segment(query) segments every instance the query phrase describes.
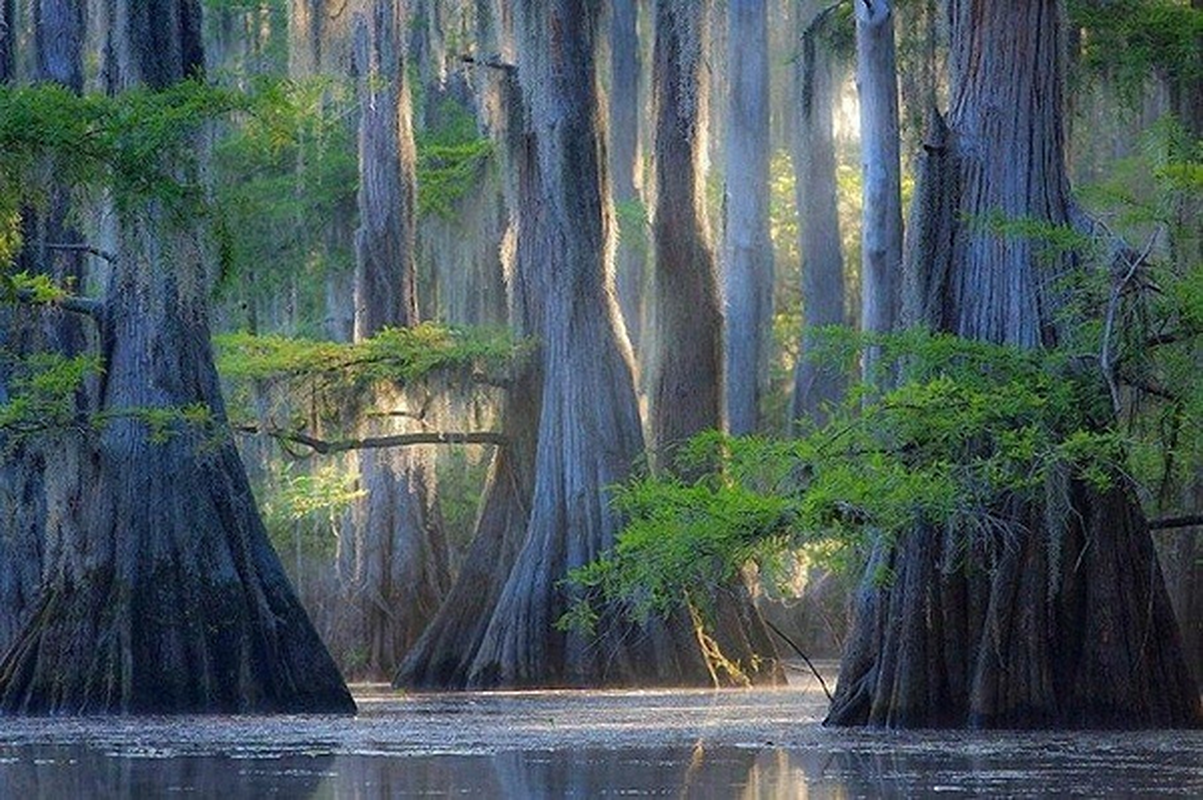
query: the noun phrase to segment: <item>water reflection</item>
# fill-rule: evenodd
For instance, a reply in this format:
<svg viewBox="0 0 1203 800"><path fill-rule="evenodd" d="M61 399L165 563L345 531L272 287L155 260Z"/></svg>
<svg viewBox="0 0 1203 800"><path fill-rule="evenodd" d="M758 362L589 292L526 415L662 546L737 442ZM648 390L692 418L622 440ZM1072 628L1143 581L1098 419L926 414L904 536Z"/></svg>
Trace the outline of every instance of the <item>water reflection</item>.
<svg viewBox="0 0 1203 800"><path fill-rule="evenodd" d="M27 800L62 800L66 798L153 798L179 794L195 797L233 798L263 797L268 796L310 798L332 775L327 769L333 761L332 757L285 756L268 760L208 756L200 757L159 757L151 753L130 755L89 748L83 744L71 746L0 747L0 797Z"/></svg>
<svg viewBox="0 0 1203 800"><path fill-rule="evenodd" d="M621 797L760 798L1031 795L1144 796L1156 795L1203 796L1203 732L1036 734L998 733L890 733L823 729L818 723L823 707L821 696L793 690L771 692L563 692L361 697L358 718L288 717L234 718L0 719L0 798L155 797L182 795L228 799L247 797L363 799L402 797L567 798Z"/></svg>
<svg viewBox="0 0 1203 800"><path fill-rule="evenodd" d="M1090 753L1079 747L1041 754L1004 747L984 750L972 744L967 752L950 749L958 743L949 739L942 749L908 747L897 753L775 748L761 750L732 746L510 751L492 754L351 754L335 756L280 754L254 756L129 754L89 748L86 744L0 747L0 797L53 799L94 797L139 798L184 794L196 797L239 798L276 797L348 800L418 797L542 798L661 797L778 800L813 797L849 798L940 794L949 797L1050 794L1092 796L1203 796L1203 771L1198 740L1187 750L1103 747Z"/></svg>

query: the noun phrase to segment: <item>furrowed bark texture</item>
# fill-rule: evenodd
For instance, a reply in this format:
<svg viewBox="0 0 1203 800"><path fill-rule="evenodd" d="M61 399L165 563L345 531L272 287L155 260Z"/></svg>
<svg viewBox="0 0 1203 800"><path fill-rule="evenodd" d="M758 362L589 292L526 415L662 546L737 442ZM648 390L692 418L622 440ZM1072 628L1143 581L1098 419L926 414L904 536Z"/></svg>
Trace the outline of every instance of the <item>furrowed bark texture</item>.
<svg viewBox="0 0 1203 800"><path fill-rule="evenodd" d="M0 85L9 82L15 77L16 63L16 30L15 13L16 7L15 0L0 0Z"/></svg>
<svg viewBox="0 0 1203 800"><path fill-rule="evenodd" d="M815 9L808 6L806 14L799 14L798 23L801 52L794 66L794 97L796 121L792 143L796 182L795 195L799 216L799 251L802 257L801 288L803 325L791 407L791 420L821 424L826 415L824 405L838 401L844 392L844 378L837 369L814 358L814 328L845 323L845 284L839 225L833 121L833 96L836 88L831 55L815 19Z"/></svg>
<svg viewBox="0 0 1203 800"><path fill-rule="evenodd" d="M178 228L158 200L141 200L120 211L117 260L105 296L100 349L106 367L97 393L109 421L94 437L79 469L89 476L80 499L78 520L48 533L46 579L31 617L0 663L0 709L21 713L116 713L250 711L354 711L354 705L335 666L290 588L258 515L241 461L224 426L224 410L210 348L205 303L207 295L199 237ZM157 2L114 5L108 24L110 61L105 66L108 84L115 89L145 84L158 89L189 74L201 63L195 4ZM142 414L194 405L207 405L217 424L212 426L167 421L162 436L154 436Z"/></svg>
<svg viewBox="0 0 1203 800"><path fill-rule="evenodd" d="M655 256L654 292L656 335L650 410L653 459L657 465L672 466L674 449L702 430L723 427L723 323L715 261L707 230L702 159L704 155L707 89L703 59L704 49L706 4L681 0L657 0L654 58L656 197L653 228Z"/></svg>
<svg viewBox="0 0 1203 800"><path fill-rule="evenodd" d="M894 328L900 301L903 237L901 206L900 135L892 5L886 0L859 0L854 3L856 16L857 76L860 110L863 183L862 268L862 329L874 332L888 332ZM873 359L870 353L865 368L870 367Z"/></svg>
<svg viewBox="0 0 1203 800"><path fill-rule="evenodd" d="M46 526L59 526L78 502L79 480L66 466L79 458L80 440L71 434L48 433L21 442L0 442L6 453L0 467L0 653L20 631L41 583ZM17 271L49 275L57 285L84 286L85 266L82 253L48 248L47 243L80 244L79 233L66 223L71 209L69 188L48 175L47 203L40 213L31 208L23 211L24 247L17 257ZM62 0L39 0L34 7L34 45L33 74L25 77L36 82L54 81L73 91L82 91L82 43L84 28L82 9ZM10 353L26 355L45 350L71 357L84 352L88 342L84 322L74 315L42 309L9 307L0 309L0 346ZM0 373L0 403L7 400L5 386L8 376ZM80 400L89 403L86 392L79 392Z"/></svg>
<svg viewBox="0 0 1203 800"><path fill-rule="evenodd" d="M1043 499L1002 499L992 515L1003 522L987 533L922 525L902 534L894 546L879 545L866 574L888 567L895 577L888 586L863 585L828 724L903 727L1174 727L1200 725L1199 694L1182 657L1180 639L1144 517L1129 488L1121 483L1103 491L1065 474L1048 477ZM975 339L1032 348L1056 344L1057 279L1074 266L1072 259L1041 256L1032 242L1003 235L971 222L991 212L1055 223L1067 221L1070 200L1063 162L1058 3L1051 0L1037 2L962 0L952 3L953 104L948 123L928 144L915 204L914 238L909 267L919 322Z"/></svg>
<svg viewBox="0 0 1203 800"><path fill-rule="evenodd" d="M435 613L450 583L447 548L434 499L435 477L428 451L401 447L359 453L360 485L365 494L354 509L352 530L340 540L338 559L345 617L338 631L343 659L356 678L389 679ZM371 337L387 327L415 325L418 317L415 272L415 154L402 42L405 12L399 0L374 0L356 23L355 50L361 112L359 136L359 228L356 234L355 328L357 340ZM396 420L387 419L365 422L365 436L405 432ZM404 391L381 390L377 406L405 406Z"/></svg>
<svg viewBox="0 0 1203 800"><path fill-rule="evenodd" d="M543 377L531 512L523 544L500 595L469 674L469 686L584 685L680 682L698 677L698 651L672 646L663 631L634 631L620 621L603 627L600 639L556 630L554 624L567 608L568 596L560 582L568 569L585 564L613 544L619 523L608 503L608 487L625 479L642 446L629 346L621 331L609 267L612 215L605 198L608 190L595 68L597 7L579 0L519 3L515 20L521 58L519 73L534 147L530 193L523 196L521 213L537 212L536 236L526 261L517 265L521 280L542 300L535 318Z"/></svg>
<svg viewBox="0 0 1203 800"><path fill-rule="evenodd" d="M767 0L728 0L728 118L724 205L726 215L723 242L723 269L726 336L725 343L726 406L729 431L736 436L755 432L758 427L761 396L767 376L769 338L772 315L773 255L769 229L769 94L768 15Z"/></svg>

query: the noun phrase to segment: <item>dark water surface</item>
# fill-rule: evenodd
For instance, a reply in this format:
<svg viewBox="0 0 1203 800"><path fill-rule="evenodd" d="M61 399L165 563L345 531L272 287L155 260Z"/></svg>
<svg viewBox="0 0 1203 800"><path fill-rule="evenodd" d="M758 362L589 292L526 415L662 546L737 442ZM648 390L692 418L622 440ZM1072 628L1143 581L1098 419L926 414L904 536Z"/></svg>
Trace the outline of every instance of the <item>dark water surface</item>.
<svg viewBox="0 0 1203 800"><path fill-rule="evenodd" d="M270 797L309 798L458 797L517 798L566 797L667 797L764 798L918 796L1203 796L1203 732L1119 733L892 733L822 729L818 723L827 704L814 687L798 686L789 689L740 691L554 692L398 696L365 689L358 693L361 712L357 718L291 717L204 717L112 719L0 719L0 798L152 797Z"/></svg>

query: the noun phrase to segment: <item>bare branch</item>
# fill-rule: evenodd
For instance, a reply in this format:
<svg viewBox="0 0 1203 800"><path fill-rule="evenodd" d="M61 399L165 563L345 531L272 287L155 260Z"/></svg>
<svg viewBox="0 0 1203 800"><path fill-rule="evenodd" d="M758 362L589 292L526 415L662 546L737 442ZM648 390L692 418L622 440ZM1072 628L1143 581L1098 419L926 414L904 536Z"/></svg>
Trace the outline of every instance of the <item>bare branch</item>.
<svg viewBox="0 0 1203 800"><path fill-rule="evenodd" d="M1118 415L1121 409L1121 403L1112 347L1115 319L1121 299L1140 266L1145 263L1157 240L1160 230L1151 235L1143 251L1135 258L1128 260L1127 269L1119 280L1113 282L1105 318L1100 357L1100 365L1108 386L1114 411Z"/></svg>
<svg viewBox="0 0 1203 800"><path fill-rule="evenodd" d="M116 255L112 253L90 245L73 243L46 243L41 246L49 250L72 252L80 252L91 255L111 263L115 263L117 259Z"/></svg>
<svg viewBox="0 0 1203 800"><path fill-rule="evenodd" d="M1173 517L1149 520L1149 528L1152 530L1165 530L1199 526L1203 527L1203 515L1184 515L1186 516Z"/></svg>
<svg viewBox="0 0 1203 800"><path fill-rule="evenodd" d="M325 440L310 436L301 432L249 425L235 427L236 432L252 435L265 434L282 442L302 445L321 455L327 455L365 449L380 449L424 445L461 445L466 444L503 445L508 441L501 433L489 431L447 432L434 431L339 440Z"/></svg>
<svg viewBox="0 0 1203 800"><path fill-rule="evenodd" d="M508 72L517 72L517 65L502 61L499 54L495 54L481 59L470 54L462 54L459 59L462 63L496 69Z"/></svg>

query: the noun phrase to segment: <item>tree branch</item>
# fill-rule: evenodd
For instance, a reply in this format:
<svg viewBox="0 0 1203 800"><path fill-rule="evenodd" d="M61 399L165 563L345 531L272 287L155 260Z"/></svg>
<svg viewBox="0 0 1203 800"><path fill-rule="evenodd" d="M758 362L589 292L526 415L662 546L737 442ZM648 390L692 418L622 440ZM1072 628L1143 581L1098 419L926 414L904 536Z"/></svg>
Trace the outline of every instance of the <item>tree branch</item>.
<svg viewBox="0 0 1203 800"><path fill-rule="evenodd" d="M1136 258L1128 260L1127 269L1117 282L1113 276L1113 281L1105 318L1100 357L1100 365L1108 386L1114 412L1118 415L1121 409L1121 402L1112 346L1112 340L1115 324L1115 319L1121 299L1140 266L1146 261L1158 237L1160 231L1156 229L1150 237L1143 251Z"/></svg>
<svg viewBox="0 0 1203 800"><path fill-rule="evenodd" d="M103 302L94 299L69 295L49 300L39 299L33 291L25 289L18 289L14 298L19 302L31 305L46 307L55 307L73 313L89 316L95 319L99 319L103 310Z"/></svg>
<svg viewBox="0 0 1203 800"><path fill-rule="evenodd" d="M448 445L469 444L502 445L507 444L507 439L500 433L488 431L448 432L431 431L376 437L355 438L340 440L323 440L300 432L248 425L235 427L236 432L251 435L265 434L279 440L308 447L316 453L323 455L366 449L379 449L423 445Z"/></svg>
<svg viewBox="0 0 1203 800"><path fill-rule="evenodd" d="M49 250L86 253L111 263L115 263L118 259L115 255L109 252L93 246L85 244L69 243L46 243L41 246Z"/></svg>
<svg viewBox="0 0 1203 800"><path fill-rule="evenodd" d="M516 72L518 68L515 64L508 63L501 60L500 55L495 54L484 58L479 58L469 54L462 54L459 59L462 63L496 69L508 72Z"/></svg>
<svg viewBox="0 0 1203 800"><path fill-rule="evenodd" d="M1165 530L1199 526L1203 526L1203 514L1197 514L1195 515L1189 515L1149 520L1149 526L1150 530Z"/></svg>

